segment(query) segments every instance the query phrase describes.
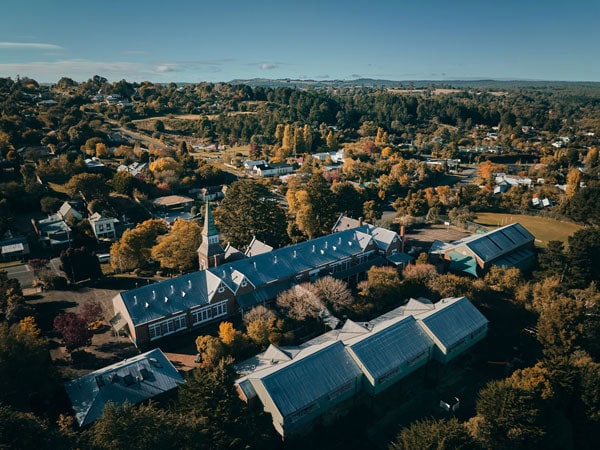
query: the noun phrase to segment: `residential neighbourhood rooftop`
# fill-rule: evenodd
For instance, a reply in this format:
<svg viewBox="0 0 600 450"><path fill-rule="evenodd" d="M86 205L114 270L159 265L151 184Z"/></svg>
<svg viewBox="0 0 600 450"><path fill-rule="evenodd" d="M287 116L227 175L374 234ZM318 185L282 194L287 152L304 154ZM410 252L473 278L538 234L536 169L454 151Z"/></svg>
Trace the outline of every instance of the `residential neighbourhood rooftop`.
<svg viewBox="0 0 600 450"><path fill-rule="evenodd" d="M65 383L65 387L75 413L75 417L79 426L87 426L102 416L105 407L109 402L119 405L126 403L135 404L158 396L174 389L185 381L159 348L106 367Z"/></svg>

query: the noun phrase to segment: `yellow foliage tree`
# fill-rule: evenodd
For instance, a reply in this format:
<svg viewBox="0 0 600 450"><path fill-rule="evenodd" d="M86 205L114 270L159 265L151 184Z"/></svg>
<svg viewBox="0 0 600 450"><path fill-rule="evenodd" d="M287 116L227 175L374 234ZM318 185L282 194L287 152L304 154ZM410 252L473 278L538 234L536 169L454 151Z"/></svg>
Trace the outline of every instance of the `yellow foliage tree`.
<svg viewBox="0 0 600 450"><path fill-rule="evenodd" d="M34 317L28 316L21 320L18 324L18 331L20 335L25 336L29 336L36 339L40 336L41 332L36 323Z"/></svg>
<svg viewBox="0 0 600 450"><path fill-rule="evenodd" d="M236 335L236 331L234 328L232 323L227 321L219 323L219 337L225 345L231 345L235 341Z"/></svg>

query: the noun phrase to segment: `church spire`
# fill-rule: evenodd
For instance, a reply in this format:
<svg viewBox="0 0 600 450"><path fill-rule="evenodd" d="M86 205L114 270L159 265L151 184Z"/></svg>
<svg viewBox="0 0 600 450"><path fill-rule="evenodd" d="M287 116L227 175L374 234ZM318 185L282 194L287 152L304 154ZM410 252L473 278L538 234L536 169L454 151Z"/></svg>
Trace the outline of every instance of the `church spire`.
<svg viewBox="0 0 600 450"><path fill-rule="evenodd" d="M198 254L200 270L202 270L217 266L222 263L224 256L224 251L219 242L219 232L215 225L211 209L208 201L207 200L204 218L204 227L202 231L202 241L197 251Z"/></svg>

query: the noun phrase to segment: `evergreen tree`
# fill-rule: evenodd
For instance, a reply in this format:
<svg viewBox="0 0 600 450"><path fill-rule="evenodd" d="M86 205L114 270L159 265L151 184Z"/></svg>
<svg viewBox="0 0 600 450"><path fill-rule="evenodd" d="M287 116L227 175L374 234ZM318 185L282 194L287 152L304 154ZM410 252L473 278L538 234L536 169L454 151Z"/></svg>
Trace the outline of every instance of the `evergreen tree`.
<svg viewBox="0 0 600 450"><path fill-rule="evenodd" d="M336 207L332 199L332 194L322 174L319 172L313 174L306 186L306 189L298 192L296 197L298 201L296 216L296 222L300 230L311 239L330 233L332 227L335 222L336 216Z"/></svg>
<svg viewBox="0 0 600 450"><path fill-rule="evenodd" d="M227 191L227 195L215 213L220 230L227 238L232 245L240 249L245 249L250 243L253 236L273 247L278 248L288 243L287 230L287 222L285 213L265 186L256 181L250 180L241 180L232 184Z"/></svg>

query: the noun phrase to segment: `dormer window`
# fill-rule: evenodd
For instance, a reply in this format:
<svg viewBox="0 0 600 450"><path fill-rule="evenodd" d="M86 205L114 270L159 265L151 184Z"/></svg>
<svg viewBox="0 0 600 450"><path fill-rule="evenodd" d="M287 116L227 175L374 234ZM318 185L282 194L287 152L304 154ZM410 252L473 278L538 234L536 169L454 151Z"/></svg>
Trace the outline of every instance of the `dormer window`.
<svg viewBox="0 0 600 450"><path fill-rule="evenodd" d="M247 286L247 282L244 278L244 280L242 280L241 285L241 287L245 287Z"/></svg>
<svg viewBox="0 0 600 450"><path fill-rule="evenodd" d="M219 286L218 291L219 293L223 293L225 290L226 289L222 286Z"/></svg>

